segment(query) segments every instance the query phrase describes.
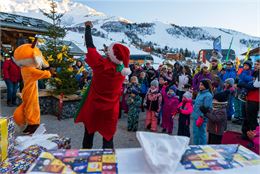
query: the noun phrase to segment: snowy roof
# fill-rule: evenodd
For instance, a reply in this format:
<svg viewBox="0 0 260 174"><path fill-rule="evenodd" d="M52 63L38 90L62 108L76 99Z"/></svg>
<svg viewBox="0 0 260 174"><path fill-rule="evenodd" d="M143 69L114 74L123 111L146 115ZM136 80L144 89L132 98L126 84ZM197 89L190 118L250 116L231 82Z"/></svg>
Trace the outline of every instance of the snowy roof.
<svg viewBox="0 0 260 174"><path fill-rule="evenodd" d="M84 51L79 48L76 44L71 41L62 41L64 44L69 46L70 51L69 51L72 55L77 56L81 56L86 54Z"/></svg>
<svg viewBox="0 0 260 174"><path fill-rule="evenodd" d="M257 47L249 51L249 56L256 55L260 55L260 47ZM248 53L246 52L242 54L240 55L245 55Z"/></svg>
<svg viewBox="0 0 260 174"><path fill-rule="evenodd" d="M1 29L5 28L9 28L25 30L29 31L46 32L47 32L47 27L51 24L47 22L46 21L29 17L8 13L6 13L0 12L0 25Z"/></svg>

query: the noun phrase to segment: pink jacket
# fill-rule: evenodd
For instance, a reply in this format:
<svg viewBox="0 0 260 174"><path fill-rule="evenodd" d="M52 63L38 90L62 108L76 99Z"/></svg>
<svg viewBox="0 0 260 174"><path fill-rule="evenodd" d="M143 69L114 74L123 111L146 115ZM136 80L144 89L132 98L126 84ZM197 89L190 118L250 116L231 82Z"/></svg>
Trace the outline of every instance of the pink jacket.
<svg viewBox="0 0 260 174"><path fill-rule="evenodd" d="M192 99L189 99L183 98L182 102L178 105L178 108L180 108L180 113L184 115L189 115L193 112L193 108ZM184 107L182 109L182 105L185 103Z"/></svg>

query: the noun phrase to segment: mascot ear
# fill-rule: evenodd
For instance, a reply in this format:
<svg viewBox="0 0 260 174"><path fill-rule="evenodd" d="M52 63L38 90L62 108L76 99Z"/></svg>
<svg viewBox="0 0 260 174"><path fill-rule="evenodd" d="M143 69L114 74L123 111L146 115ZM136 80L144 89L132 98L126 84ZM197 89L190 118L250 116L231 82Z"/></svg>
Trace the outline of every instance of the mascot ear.
<svg viewBox="0 0 260 174"><path fill-rule="evenodd" d="M31 46L31 48L34 48L36 46L38 38L36 36Z"/></svg>

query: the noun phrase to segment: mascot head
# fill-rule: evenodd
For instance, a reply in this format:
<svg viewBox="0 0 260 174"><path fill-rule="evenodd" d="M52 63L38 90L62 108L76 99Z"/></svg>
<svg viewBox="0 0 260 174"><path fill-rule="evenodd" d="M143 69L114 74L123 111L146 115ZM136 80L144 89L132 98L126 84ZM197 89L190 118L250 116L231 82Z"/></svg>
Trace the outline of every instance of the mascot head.
<svg viewBox="0 0 260 174"><path fill-rule="evenodd" d="M35 46L37 41L37 37L32 44L24 44L20 46L15 50L14 55L14 59L15 63L19 66L25 66L30 67L28 66L35 67L41 69L41 68L45 68L49 67L49 63L46 61L41 52L40 49Z"/></svg>

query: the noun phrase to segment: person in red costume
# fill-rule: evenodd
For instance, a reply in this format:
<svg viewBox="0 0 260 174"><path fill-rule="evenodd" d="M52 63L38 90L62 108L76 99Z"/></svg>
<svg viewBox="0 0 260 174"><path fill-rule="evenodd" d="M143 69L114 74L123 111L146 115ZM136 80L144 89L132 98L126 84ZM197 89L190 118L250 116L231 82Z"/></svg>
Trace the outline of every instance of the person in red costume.
<svg viewBox="0 0 260 174"><path fill-rule="evenodd" d="M113 141L113 137L116 131L119 112L119 103L121 92L121 88L126 76L131 73L129 66L128 68L129 63L130 53L129 49L125 46L121 44L117 43L113 43L106 49L107 58L103 58L97 51L93 43L91 33L92 23L89 21L85 23L85 41L88 52L85 60L87 64L91 67L93 71L93 75L90 87L86 90L87 94L83 96L81 107L76 115L75 123L83 122L85 127L85 132L83 142L83 148L92 148L93 144L94 134L95 132L99 132L103 137L103 148L114 148Z"/></svg>

